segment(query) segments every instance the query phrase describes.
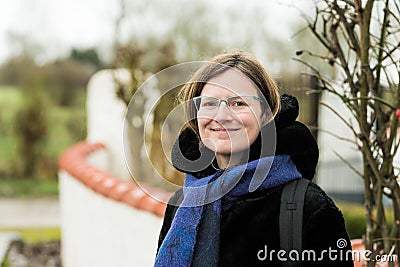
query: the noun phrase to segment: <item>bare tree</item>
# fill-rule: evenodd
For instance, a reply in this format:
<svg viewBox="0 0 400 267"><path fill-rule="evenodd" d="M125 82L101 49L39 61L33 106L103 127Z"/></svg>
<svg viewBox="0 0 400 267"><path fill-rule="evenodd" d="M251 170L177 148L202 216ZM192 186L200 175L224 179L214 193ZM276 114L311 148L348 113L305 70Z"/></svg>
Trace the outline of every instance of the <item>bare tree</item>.
<svg viewBox="0 0 400 267"><path fill-rule="evenodd" d="M364 182L366 217L366 232L363 238L366 249L373 251L372 256L382 253L399 255L400 243L400 201L399 168L394 165L394 159L400 144L400 139L396 138L399 125L400 109L400 66L399 62L400 54L400 3L396 0L324 0L315 2L315 18L307 18L307 27L325 49L325 54L317 54L307 50L298 50L296 59L312 69L308 75L318 78L319 84L319 91L327 91L339 97L356 121L357 125L350 124L348 120L337 113L340 120L351 129L355 138L355 144L362 155L363 169L360 173ZM336 72L335 79L319 71L312 62L311 58L316 59L335 68ZM384 195L388 197L391 201L394 212L393 222L389 219L383 200ZM375 262L370 261L367 266L374 266ZM334 111L334 107L329 108ZM312 56L307 58L303 56Z"/></svg>

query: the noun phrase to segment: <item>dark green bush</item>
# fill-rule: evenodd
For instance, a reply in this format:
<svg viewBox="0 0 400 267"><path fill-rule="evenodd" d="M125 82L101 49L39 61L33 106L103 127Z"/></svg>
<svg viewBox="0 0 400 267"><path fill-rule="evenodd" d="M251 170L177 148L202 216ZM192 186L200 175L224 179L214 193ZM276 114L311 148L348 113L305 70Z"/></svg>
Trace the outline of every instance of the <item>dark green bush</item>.
<svg viewBox="0 0 400 267"><path fill-rule="evenodd" d="M23 92L24 100L16 114L14 127L16 136L18 141L19 162L17 163L18 167L15 171L19 177L26 177L35 176L37 173L37 164L41 159L43 152L43 148L42 141L46 138L48 130L47 120L45 95L44 95L41 84L41 78L36 75L32 74L23 85Z"/></svg>
<svg viewBox="0 0 400 267"><path fill-rule="evenodd" d="M359 204L339 202L340 203L336 203L339 208L342 212L345 219L346 227L348 233L351 239L360 238L364 235L366 228L365 210L364 206ZM387 219L389 222L393 220L393 212L391 209L387 209ZM391 227L391 225L388 226Z"/></svg>

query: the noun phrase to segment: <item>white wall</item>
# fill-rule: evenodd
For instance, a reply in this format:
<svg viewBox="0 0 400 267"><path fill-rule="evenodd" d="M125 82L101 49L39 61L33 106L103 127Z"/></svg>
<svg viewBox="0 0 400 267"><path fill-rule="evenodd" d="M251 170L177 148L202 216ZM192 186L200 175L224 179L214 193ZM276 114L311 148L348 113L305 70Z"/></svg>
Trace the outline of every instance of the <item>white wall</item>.
<svg viewBox="0 0 400 267"><path fill-rule="evenodd" d="M60 190L59 194L61 214L62 240L62 259L64 267L109 267L113 266L122 267L139 267L152 266L156 251L159 232L162 224L162 219L148 212L137 210L123 203L106 198L88 188L66 172L60 171L59 176Z"/></svg>
<svg viewBox="0 0 400 267"><path fill-rule="evenodd" d="M319 118L319 126L321 129L318 134L318 139L320 150L320 160L318 166L317 178L318 184L328 192L339 193L352 193L359 194L363 192L363 180L351 170L335 153L336 152L347 161L351 163L354 167L362 172L362 165L361 154L354 145L346 141L341 140L329 133L332 133L338 136L354 140L353 134L347 126L330 110L326 107L320 105ZM355 125L357 125L349 112L337 96L326 92L322 92L321 101L327 104L342 116Z"/></svg>
<svg viewBox="0 0 400 267"><path fill-rule="evenodd" d="M130 74L128 70L124 69L116 70L103 70L96 73L92 76L88 84L87 89L87 141L92 142L100 142L104 144L108 150L107 159L102 169L107 170L114 175L123 179L128 179L130 176L125 160L123 140L123 127L124 117L126 110L126 105L117 97L115 88L114 75L120 82L129 82L130 78Z"/></svg>
<svg viewBox="0 0 400 267"><path fill-rule="evenodd" d="M159 232L161 228L162 219L148 212L136 209L126 204L109 199L95 192L65 171L60 169L59 176L61 221L62 235L62 259L64 267L119 267L152 266L155 255ZM115 90L114 75L122 82L128 82L130 78L129 70L122 69L118 70L104 70L94 74L88 83L87 104L87 141L91 143L101 143L105 145L106 149L94 152L86 159L89 164L122 179L129 179L130 175L125 160L123 138L123 123L127 105L117 98Z"/></svg>
<svg viewBox="0 0 400 267"><path fill-rule="evenodd" d="M318 167L318 172L317 176L318 184L328 192L338 193L342 194L346 193L353 194L362 194L364 190L363 187L363 180L340 159L335 155L335 151L342 156L346 161L350 163L361 173L363 172L362 165L362 159L361 152L356 148L354 144L341 140L329 133L332 133L340 137L354 140L355 138L350 129L328 108L321 105L319 113L319 125L321 129L318 138L320 150L320 161ZM345 106L337 96L323 91L321 99L322 102L327 104L331 107L358 130L357 123ZM394 165L400 168L400 149L394 157ZM398 132L398 138L400 138L400 129Z"/></svg>

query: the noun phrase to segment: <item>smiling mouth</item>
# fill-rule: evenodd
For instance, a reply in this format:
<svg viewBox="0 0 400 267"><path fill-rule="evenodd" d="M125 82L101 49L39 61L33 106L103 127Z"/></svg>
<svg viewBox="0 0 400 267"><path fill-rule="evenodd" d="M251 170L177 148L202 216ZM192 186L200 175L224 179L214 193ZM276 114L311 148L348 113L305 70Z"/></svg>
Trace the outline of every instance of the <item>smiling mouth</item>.
<svg viewBox="0 0 400 267"><path fill-rule="evenodd" d="M211 131L216 132L222 132L220 133L225 132L234 132L239 130L239 128L213 128L215 129L211 129Z"/></svg>

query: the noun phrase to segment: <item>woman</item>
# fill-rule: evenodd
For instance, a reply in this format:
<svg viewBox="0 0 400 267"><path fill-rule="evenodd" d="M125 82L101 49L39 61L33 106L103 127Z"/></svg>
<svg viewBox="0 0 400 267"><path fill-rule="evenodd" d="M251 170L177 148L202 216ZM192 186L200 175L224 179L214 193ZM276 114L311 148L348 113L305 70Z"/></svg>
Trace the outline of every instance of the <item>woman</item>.
<svg viewBox="0 0 400 267"><path fill-rule="evenodd" d="M186 173L184 187L173 195L167 207L161 232L155 266L282 266L290 254L280 254L279 211L282 188L289 182L300 178L313 179L318 158L318 148L315 140L307 128L296 120L298 113L297 99L285 95L280 97L275 83L257 60L247 53L235 51L218 55L195 73L181 91L181 99L185 106L189 124L181 133L173 148L172 160L175 167ZM300 266L353 266L351 258L345 256L351 249L342 214L321 188L310 182L305 195L303 215L302 248L311 253L302 261Z"/></svg>

